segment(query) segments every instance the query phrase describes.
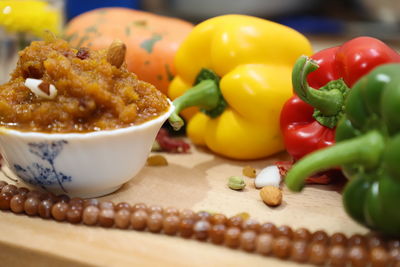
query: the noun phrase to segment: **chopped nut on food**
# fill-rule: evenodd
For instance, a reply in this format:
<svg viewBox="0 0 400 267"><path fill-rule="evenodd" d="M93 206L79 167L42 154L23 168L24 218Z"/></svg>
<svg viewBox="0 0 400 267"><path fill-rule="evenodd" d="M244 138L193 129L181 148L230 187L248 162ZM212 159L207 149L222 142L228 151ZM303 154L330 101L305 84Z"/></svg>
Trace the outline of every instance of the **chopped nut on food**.
<svg viewBox="0 0 400 267"><path fill-rule="evenodd" d="M126 46L123 42L119 40L114 40L116 41L113 41L108 49L107 56L107 61L112 65L118 68L122 65L125 59L126 51Z"/></svg>
<svg viewBox="0 0 400 267"><path fill-rule="evenodd" d="M279 187L281 180L281 176L279 170L279 169L276 165L272 165L265 168L259 173L254 181L256 189L257 188L261 188L265 186L271 185L272 186Z"/></svg>
<svg viewBox="0 0 400 267"><path fill-rule="evenodd" d="M153 155L149 157L148 157L147 161L147 165L152 166L166 166L168 165L168 161L167 160L164 156L160 155Z"/></svg>
<svg viewBox="0 0 400 267"><path fill-rule="evenodd" d="M237 190L242 190L246 185L242 177L238 176L231 176L228 181L228 186L230 189Z"/></svg>
<svg viewBox="0 0 400 267"><path fill-rule="evenodd" d="M57 95L57 90L54 85L48 83L44 81L39 79L27 78L24 83L26 87L30 89L30 91L36 95L37 97L47 99L54 99Z"/></svg>
<svg viewBox="0 0 400 267"><path fill-rule="evenodd" d="M242 171L243 175L251 178L255 178L256 176L256 169L251 166L245 166Z"/></svg>
<svg viewBox="0 0 400 267"><path fill-rule="evenodd" d="M76 56L77 57L80 59L84 60L90 57L90 53L89 49L85 47L81 47L81 49L80 47L77 53Z"/></svg>
<svg viewBox="0 0 400 267"><path fill-rule="evenodd" d="M280 188L273 186L264 186L260 191L260 195L264 203L268 205L269 206L279 206L282 202L282 192Z"/></svg>

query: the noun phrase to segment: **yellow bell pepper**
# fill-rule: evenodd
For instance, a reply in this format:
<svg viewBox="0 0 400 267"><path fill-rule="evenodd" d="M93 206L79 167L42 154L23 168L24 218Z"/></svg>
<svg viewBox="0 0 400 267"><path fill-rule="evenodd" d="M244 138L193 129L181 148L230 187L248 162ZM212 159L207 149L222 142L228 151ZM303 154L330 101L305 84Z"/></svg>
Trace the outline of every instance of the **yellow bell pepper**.
<svg viewBox="0 0 400 267"><path fill-rule="evenodd" d="M197 25L181 45L176 54L175 63L177 74L169 88L169 96L174 99L175 112L170 118L170 122L177 130L183 125L183 121L178 114L187 107L198 106L202 112L197 112L189 120L187 128L187 134L194 144L205 145L215 153L234 159L255 159L265 157L280 151L284 148L279 125L279 114L284 103L292 94L291 76L292 68L297 58L302 55L310 55L312 51L310 43L303 35L288 27L266 20L254 17L242 15L223 15L205 21Z"/></svg>

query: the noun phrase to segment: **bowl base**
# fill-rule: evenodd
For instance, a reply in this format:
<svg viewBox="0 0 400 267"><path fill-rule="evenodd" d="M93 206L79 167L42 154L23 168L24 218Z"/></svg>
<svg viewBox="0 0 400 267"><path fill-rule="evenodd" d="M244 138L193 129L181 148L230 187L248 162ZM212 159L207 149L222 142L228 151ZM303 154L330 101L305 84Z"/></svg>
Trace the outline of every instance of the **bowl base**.
<svg viewBox="0 0 400 267"><path fill-rule="evenodd" d="M104 190L99 192L95 192L87 194L72 194L74 193L68 194L71 197L90 198L92 198L101 197L110 194L116 191L122 187L122 185L118 185L118 186L110 188Z"/></svg>

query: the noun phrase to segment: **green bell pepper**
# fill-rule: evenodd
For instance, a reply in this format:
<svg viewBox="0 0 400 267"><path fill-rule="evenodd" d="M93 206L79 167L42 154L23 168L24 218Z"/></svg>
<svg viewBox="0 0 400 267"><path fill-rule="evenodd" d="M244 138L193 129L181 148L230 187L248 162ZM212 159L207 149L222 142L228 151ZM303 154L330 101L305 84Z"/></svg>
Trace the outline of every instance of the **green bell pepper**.
<svg viewBox="0 0 400 267"><path fill-rule="evenodd" d="M343 201L346 212L356 221L370 228L389 235L400 236L400 74L400 64L388 64L379 66L359 80L350 91L345 102L344 113L336 129L335 137L337 142L334 146L314 152L296 163L286 176L285 181L289 189L300 192L306 178L319 171L337 166L341 167L343 172L349 180L343 191Z"/></svg>

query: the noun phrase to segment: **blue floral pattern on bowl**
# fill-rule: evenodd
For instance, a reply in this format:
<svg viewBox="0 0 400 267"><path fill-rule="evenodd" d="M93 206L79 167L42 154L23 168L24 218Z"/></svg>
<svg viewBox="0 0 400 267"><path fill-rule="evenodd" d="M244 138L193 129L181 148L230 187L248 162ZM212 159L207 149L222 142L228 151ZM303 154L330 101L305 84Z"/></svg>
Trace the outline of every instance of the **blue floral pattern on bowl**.
<svg viewBox="0 0 400 267"><path fill-rule="evenodd" d="M65 174L56 170L55 165L55 160L62 151L64 146L69 143L65 140L61 140L49 143L48 142L30 143L28 144L30 153L40 158L43 162L37 162L33 163L29 166L22 167L22 166L18 164L14 164L14 168L18 176L22 178L25 181L31 184L40 186L45 190L47 185L48 187L57 183L63 192L67 193L67 190L64 188L63 183L72 181L72 177Z"/></svg>

